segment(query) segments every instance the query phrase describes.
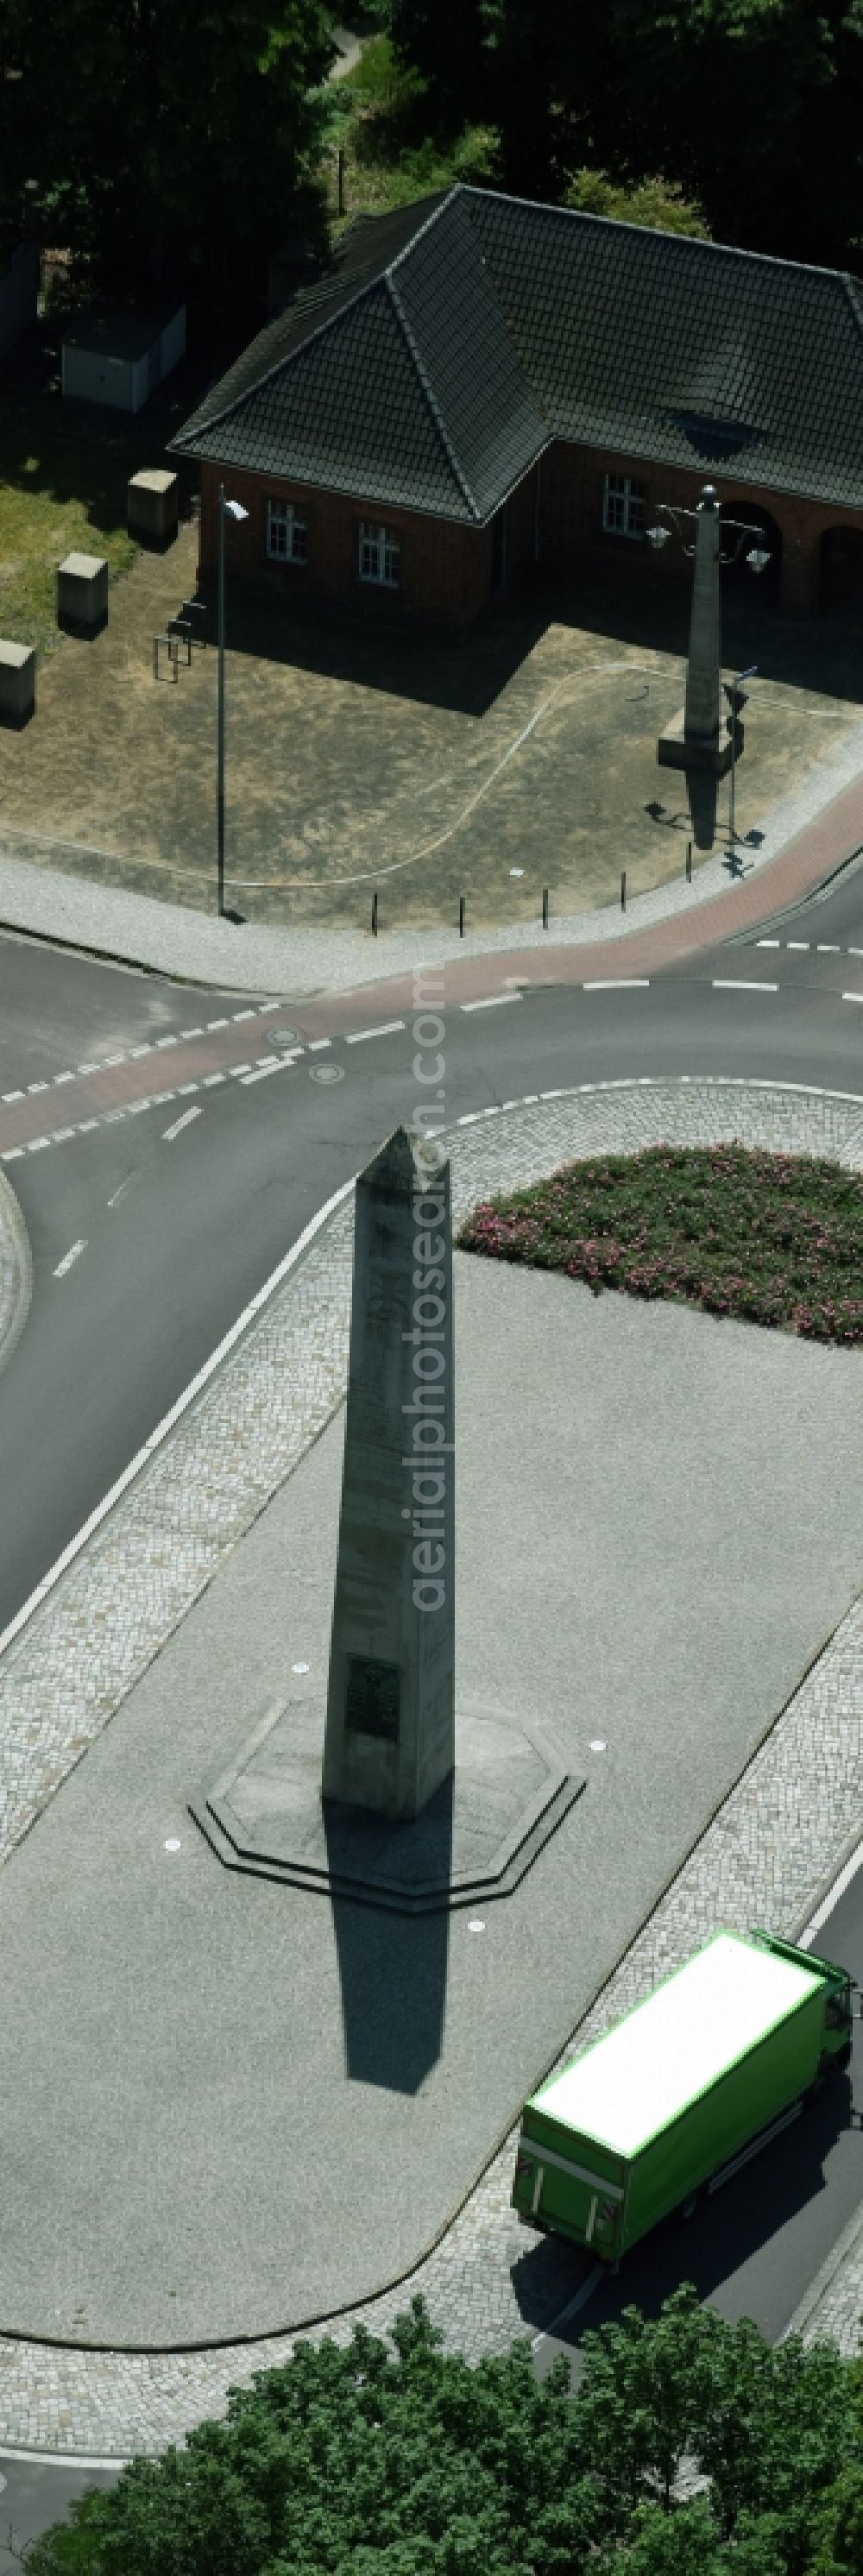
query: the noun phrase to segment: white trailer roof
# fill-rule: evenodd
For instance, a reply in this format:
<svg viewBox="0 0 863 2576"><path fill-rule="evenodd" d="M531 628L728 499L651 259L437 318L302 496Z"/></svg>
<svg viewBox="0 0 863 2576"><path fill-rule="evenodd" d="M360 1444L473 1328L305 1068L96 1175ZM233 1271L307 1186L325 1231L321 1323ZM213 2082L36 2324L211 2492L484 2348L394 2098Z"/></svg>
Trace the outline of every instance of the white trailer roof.
<svg viewBox="0 0 863 2576"><path fill-rule="evenodd" d="M548 2115L603 2142L614 2153L630 2157L821 1982L816 1973L754 1946L735 1934L721 1932L570 2067L548 2081L531 2100Z"/></svg>

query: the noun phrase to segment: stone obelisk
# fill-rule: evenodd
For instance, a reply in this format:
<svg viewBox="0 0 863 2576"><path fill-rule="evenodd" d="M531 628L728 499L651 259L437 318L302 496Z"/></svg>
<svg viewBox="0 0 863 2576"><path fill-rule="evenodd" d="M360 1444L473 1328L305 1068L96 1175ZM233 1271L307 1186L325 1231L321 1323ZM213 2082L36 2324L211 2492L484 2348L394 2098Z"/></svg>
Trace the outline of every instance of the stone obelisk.
<svg viewBox="0 0 863 2576"><path fill-rule="evenodd" d="M454 1769L454 1444L450 1167L400 1129L391 1137L357 1182L349 1382L321 1796L405 1822L417 1816Z"/></svg>
<svg viewBox="0 0 863 2576"><path fill-rule="evenodd" d="M658 764L722 776L731 764L732 748L728 733L721 730L721 675L720 572L721 510L715 486L704 485L697 505L690 632L684 708L674 716L659 737L657 751ZM738 749L742 748L742 728L738 725Z"/></svg>

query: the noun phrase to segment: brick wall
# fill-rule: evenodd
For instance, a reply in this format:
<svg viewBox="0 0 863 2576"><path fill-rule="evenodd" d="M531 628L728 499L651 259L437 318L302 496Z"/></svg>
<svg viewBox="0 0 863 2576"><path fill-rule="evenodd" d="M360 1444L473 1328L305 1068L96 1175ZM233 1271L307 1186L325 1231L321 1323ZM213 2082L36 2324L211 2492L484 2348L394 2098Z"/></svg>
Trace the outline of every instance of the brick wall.
<svg viewBox="0 0 863 2576"><path fill-rule="evenodd" d="M258 579L274 593L292 599L308 597L325 604L352 602L365 614L417 620L465 633L490 596L491 534L372 502L358 502L275 479L264 482L252 474L201 464L200 570L213 579L217 565L219 481L251 514L245 526L226 521L226 560L229 571L242 579ZM399 586L395 590L359 579L359 528L364 519L385 524L397 538L401 549ZM307 520L307 564L280 564L267 556L267 499L292 500Z"/></svg>
<svg viewBox="0 0 863 2576"><path fill-rule="evenodd" d="M705 481L713 481L722 504L740 518L763 511L774 523L781 539L779 606L793 613L811 613L818 607L821 584L821 540L826 531L840 527L863 531L863 511L850 511L741 484L702 464L694 470L660 467L634 455L619 456L557 442L540 461L542 558L550 567L558 560L596 576L631 581L656 573L673 580L690 579L689 565L673 537L665 548L654 550L645 540L615 535L603 530L603 485L606 472L637 479L646 489L645 527L654 522L660 500L672 499L694 510Z"/></svg>
<svg viewBox="0 0 863 2576"><path fill-rule="evenodd" d="M226 489L251 513L244 527L226 522L227 564L239 578L258 579L276 595L297 599L307 596L332 605L351 603L365 616L414 620L465 634L491 596L492 534L367 501L359 502L227 469ZM626 585L650 576L688 584L692 570L674 537L659 551L644 539L616 535L602 529L604 473L629 476L646 487L645 527L655 519L659 502L668 497L694 510L704 482L714 480L721 501L739 518L763 510L773 524L766 541L781 539L778 604L791 613L814 613L821 595L822 536L831 529L863 530L863 510L847 511L742 485L704 467L666 469L632 456L556 443L510 495L506 507L506 588L533 564L538 492L541 561ZM388 525L401 547L400 585L394 590L359 579L359 526L363 518ZM305 566L281 564L267 557L267 498L292 499L306 517L308 556ZM216 570L218 467L201 465L201 569L213 576ZM778 575L767 573L762 596L768 593Z"/></svg>

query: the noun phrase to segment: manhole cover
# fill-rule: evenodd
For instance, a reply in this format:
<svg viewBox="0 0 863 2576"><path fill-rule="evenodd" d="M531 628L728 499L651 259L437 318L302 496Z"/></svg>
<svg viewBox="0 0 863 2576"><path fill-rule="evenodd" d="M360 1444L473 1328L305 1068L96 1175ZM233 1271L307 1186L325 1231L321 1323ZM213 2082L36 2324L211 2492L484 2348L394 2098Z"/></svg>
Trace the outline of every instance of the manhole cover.
<svg viewBox="0 0 863 2576"><path fill-rule="evenodd" d="M344 1068L332 1063L310 1068L310 1078L322 1083L335 1083L344 1078Z"/></svg>
<svg viewBox="0 0 863 2576"><path fill-rule="evenodd" d="M298 1040L298 1033L295 1029L281 1025L271 1029L268 1033L274 1041L280 1044L292 1044Z"/></svg>

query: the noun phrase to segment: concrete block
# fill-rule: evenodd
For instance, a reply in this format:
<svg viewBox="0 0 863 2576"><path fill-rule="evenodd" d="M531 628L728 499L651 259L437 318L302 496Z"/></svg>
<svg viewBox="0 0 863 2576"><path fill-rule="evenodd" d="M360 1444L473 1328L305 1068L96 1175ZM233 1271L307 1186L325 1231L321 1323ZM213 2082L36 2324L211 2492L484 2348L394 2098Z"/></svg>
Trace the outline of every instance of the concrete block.
<svg viewBox="0 0 863 2576"><path fill-rule="evenodd" d="M127 524L129 532L154 545L165 545L172 541L177 532L179 516L179 479L177 473L155 469L141 471L129 480L127 495Z"/></svg>
<svg viewBox="0 0 863 2576"><path fill-rule="evenodd" d="M35 710L36 648L0 639L0 722L14 726L26 723Z"/></svg>
<svg viewBox="0 0 863 2576"><path fill-rule="evenodd" d="M93 634L108 621L109 568L107 560L73 550L57 569L57 623L82 633Z"/></svg>

